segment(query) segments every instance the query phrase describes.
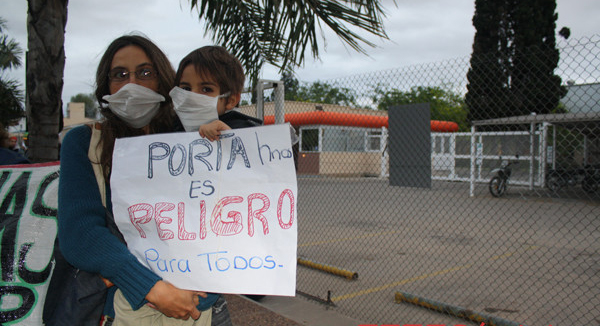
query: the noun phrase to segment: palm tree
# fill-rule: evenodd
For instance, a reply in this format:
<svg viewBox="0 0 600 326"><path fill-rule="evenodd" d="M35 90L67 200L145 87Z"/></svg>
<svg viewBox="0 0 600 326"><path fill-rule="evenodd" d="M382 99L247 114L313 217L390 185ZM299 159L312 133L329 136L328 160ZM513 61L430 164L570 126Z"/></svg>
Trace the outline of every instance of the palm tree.
<svg viewBox="0 0 600 326"><path fill-rule="evenodd" d="M206 23L206 34L211 36L214 42L223 46L240 59L245 68L251 82L256 81L262 68L265 63L273 64L283 71L287 68L301 66L305 59L305 52L309 50L313 58L318 58L320 54L318 32L328 27L345 43L358 52L367 53L362 45L375 46L355 31L363 31L378 37L387 38L382 21L384 14L379 0L260 0L190 0L190 9L198 11L200 19ZM68 0L27 0L29 6L28 25L27 86L28 127L30 134L30 158L36 162L55 160L58 156L58 134L62 112L61 108L62 76L64 68L64 32L66 21Z"/></svg>
<svg viewBox="0 0 600 326"><path fill-rule="evenodd" d="M383 10L378 0L347 0L343 1L321 0L266 0L262 1L248 0L228 0L224 1L204 0L191 0L191 9L198 9L199 18L206 22L206 33L215 42L225 47L241 61L245 68L250 80L256 80L264 63L268 63L280 68L280 72L301 66L305 59L305 51L310 50L313 58L318 58L320 52L317 31L327 27L336 34L339 38L353 49L361 53L367 53L361 43L372 47L374 44L350 29L347 24L381 38L387 38L382 22Z"/></svg>
<svg viewBox="0 0 600 326"><path fill-rule="evenodd" d="M64 46L64 33L66 25L68 0L28 0L28 18L27 22L28 42L28 50L26 56L26 99L27 127L29 134L29 146L28 157L33 162L45 162L58 160L58 135L62 127L62 94L65 59Z"/></svg>
<svg viewBox="0 0 600 326"><path fill-rule="evenodd" d="M0 123L5 126L9 126L16 120L24 116L23 103L23 94L17 81L9 79L5 79L0 73ZM20 57L22 51L18 44L14 39L10 39L4 32L6 28L6 21L0 17L0 71L16 68L20 67L22 63Z"/></svg>

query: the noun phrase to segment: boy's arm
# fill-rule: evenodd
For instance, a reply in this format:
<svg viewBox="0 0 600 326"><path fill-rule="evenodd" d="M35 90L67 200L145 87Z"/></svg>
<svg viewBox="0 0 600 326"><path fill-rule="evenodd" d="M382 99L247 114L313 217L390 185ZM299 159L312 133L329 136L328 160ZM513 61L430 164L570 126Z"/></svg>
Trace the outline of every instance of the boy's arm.
<svg viewBox="0 0 600 326"><path fill-rule="evenodd" d="M211 141L215 141L219 139L219 136L222 130L227 130L231 129L228 125L218 119L207 124L200 126L199 131L200 136L204 137Z"/></svg>

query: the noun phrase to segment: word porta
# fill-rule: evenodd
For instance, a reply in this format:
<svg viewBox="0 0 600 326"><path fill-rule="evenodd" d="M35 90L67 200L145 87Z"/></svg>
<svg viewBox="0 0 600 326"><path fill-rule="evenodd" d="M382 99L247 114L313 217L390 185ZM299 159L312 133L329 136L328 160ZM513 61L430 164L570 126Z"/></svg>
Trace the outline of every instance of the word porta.
<svg viewBox="0 0 600 326"><path fill-rule="evenodd" d="M154 163L167 159L167 168L170 175L175 176L179 175L184 172L187 164L188 175L193 176L195 169L195 161L199 162L208 171L216 170L220 171L222 163L227 157L223 154L222 141L231 141L231 147L228 157L226 168L228 170L232 169L238 156L242 159L243 165L247 168L251 167L248 151L241 138L232 133L222 134L216 144L216 150L209 140L203 139L196 139L189 143L187 147L182 144L178 143L172 146L163 142L155 142L150 144L148 148L148 179L152 179L154 174ZM280 161L284 159L293 159L293 154L290 148L278 149L272 149L269 145L260 143L257 135L255 132L258 157L262 166L267 161Z"/></svg>
<svg viewBox="0 0 600 326"><path fill-rule="evenodd" d="M181 202L177 204L166 202L160 202L153 205L146 203L140 203L129 206L128 210L130 221L139 233L141 238L147 238L146 229L151 228L156 230L160 239L165 240L175 239L175 232L167 227L173 224L173 218L164 215L176 209L177 236L179 240L194 240L198 237L204 240L207 236L207 228L206 224L207 210L205 201L201 199L200 204L199 226L197 234L186 229L186 220L194 218L185 215L185 203ZM240 196L228 196L218 200L213 209L210 218L210 228L216 236L233 236L241 233L243 229L243 212L231 209L225 214L228 205L244 203L244 198ZM247 232L250 237L254 236L254 221L257 220L261 223L264 236L269 233L269 223L265 215L271 206L271 200L263 193L254 193L247 196ZM289 189L284 189L277 200L276 215L279 226L283 229L290 229L294 222L295 200L293 192ZM151 221L155 222L153 227Z"/></svg>

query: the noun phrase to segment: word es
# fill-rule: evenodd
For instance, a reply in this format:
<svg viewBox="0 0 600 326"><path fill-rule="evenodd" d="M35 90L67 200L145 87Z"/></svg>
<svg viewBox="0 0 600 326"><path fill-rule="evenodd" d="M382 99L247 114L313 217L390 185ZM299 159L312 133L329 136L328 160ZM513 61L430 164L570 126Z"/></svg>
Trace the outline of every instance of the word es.
<svg viewBox="0 0 600 326"><path fill-rule="evenodd" d="M199 228L197 233L188 231L185 226L190 224L185 221L194 218L185 215L185 203L181 202L177 204L166 202L159 202L152 205L148 203L140 203L129 206L128 211L130 221L139 233L141 238L147 238L146 230L154 227L161 240L167 240L174 239L174 231L166 227L173 224L173 218L164 215L177 207L176 218L178 240L187 240L204 239L208 236L206 222L207 210L205 200L200 200ZM210 227L213 233L218 236L233 236L241 233L243 229L243 214L239 211L233 209L226 211L228 205L244 203L244 198L240 196L226 196L217 201L210 217ZM261 222L264 236L269 233L269 223L265 215L271 206L271 200L263 193L254 193L247 196L247 232L250 237L254 236L254 223L255 219ZM283 229L290 229L294 222L294 214L295 200L293 192L289 189L283 189L277 201L276 214L279 226ZM148 225L154 220L155 227ZM289 211L283 209L289 207Z"/></svg>

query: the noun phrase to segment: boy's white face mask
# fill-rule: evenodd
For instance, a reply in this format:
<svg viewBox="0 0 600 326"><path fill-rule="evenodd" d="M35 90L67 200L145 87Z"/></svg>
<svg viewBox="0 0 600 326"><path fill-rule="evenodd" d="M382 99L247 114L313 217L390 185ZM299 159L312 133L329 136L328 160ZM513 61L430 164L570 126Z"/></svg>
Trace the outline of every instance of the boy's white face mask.
<svg viewBox="0 0 600 326"><path fill-rule="evenodd" d="M179 87L174 87L169 94L171 97L174 105L174 109L187 132L198 131L200 126L218 119L217 105L220 98L230 96L227 94L220 95L216 97L211 97L203 94L199 94L185 90Z"/></svg>
<svg viewBox="0 0 600 326"><path fill-rule="evenodd" d="M106 95L101 97L108 102L108 106L111 111L129 125L134 128L141 128L149 124L152 119L158 113L161 102L165 101L164 97L150 89L134 83L128 83L122 87L115 93L111 95Z"/></svg>

